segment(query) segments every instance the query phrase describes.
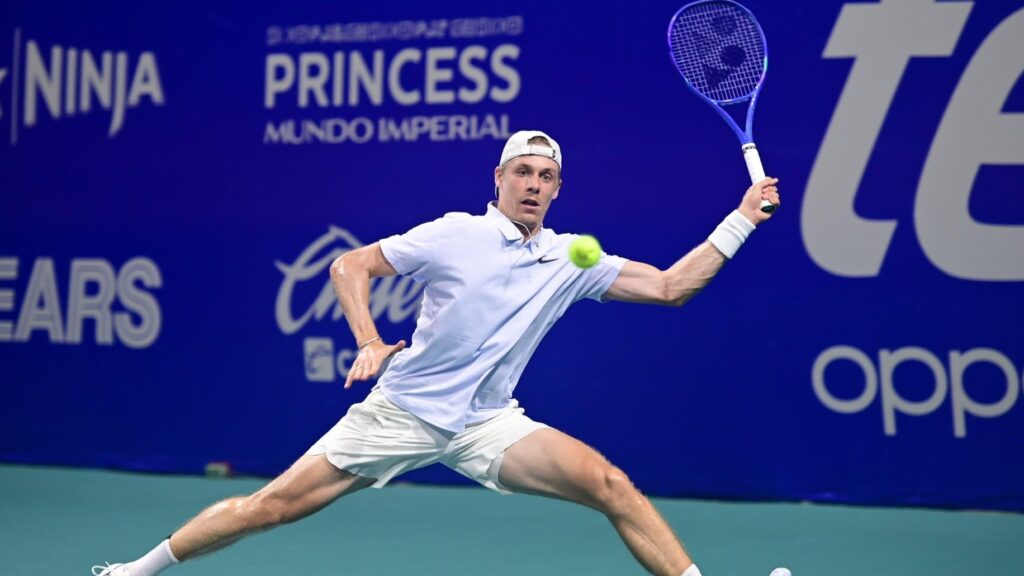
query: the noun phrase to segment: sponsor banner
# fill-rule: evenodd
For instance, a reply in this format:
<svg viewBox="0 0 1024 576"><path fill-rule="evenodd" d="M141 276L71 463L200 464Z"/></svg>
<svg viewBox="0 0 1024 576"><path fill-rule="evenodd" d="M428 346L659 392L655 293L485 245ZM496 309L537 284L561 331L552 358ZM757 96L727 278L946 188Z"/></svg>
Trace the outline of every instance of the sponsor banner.
<svg viewBox="0 0 1024 576"><path fill-rule="evenodd" d="M563 145L565 182L544 223L558 232L594 233L609 252L665 268L706 238L749 186L738 143L717 115L686 90L667 56L665 29L679 3L660 0L646 3L606 2L586 11L547 5L491 7L460 0L427 7L409 1L346 7L187 2L165 7L70 6L18 1L0 13L0 376L0 460L200 473L208 462L228 462L239 472L275 475L365 395L372 383L341 389L357 350L327 273L339 255L456 210L480 214L493 196L493 172L505 139L517 129L545 129ZM767 35L771 61L753 127L767 173L780 177L783 205L749 240L707 289L681 309L584 302L572 308L538 348L515 393L528 414L596 446L650 494L1024 510L1024 466L1012 456L1024 448L1024 304L1024 205L1017 194L1024 171L1024 4L970 1L750 2ZM410 340L425 286L397 276L372 280L370 313L386 341ZM458 475L437 467L409 474L413 481L461 483Z"/></svg>

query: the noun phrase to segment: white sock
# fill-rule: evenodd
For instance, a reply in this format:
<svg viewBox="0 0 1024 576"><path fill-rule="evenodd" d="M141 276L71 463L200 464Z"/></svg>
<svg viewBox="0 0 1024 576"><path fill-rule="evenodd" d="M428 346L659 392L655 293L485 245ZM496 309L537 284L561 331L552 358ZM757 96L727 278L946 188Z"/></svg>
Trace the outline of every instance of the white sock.
<svg viewBox="0 0 1024 576"><path fill-rule="evenodd" d="M696 564L692 564L687 570L683 572L681 576L702 576L699 569Z"/></svg>
<svg viewBox="0 0 1024 576"><path fill-rule="evenodd" d="M156 547L144 556L128 565L131 576L155 576L169 567L180 562L179 560L175 558L170 548L169 539L165 539Z"/></svg>

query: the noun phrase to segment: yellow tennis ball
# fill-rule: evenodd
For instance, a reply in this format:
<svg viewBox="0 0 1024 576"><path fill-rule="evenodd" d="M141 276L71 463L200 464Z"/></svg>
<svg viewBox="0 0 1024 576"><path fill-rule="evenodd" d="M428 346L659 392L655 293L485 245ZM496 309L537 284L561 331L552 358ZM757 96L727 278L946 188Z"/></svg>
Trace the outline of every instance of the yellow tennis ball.
<svg viewBox="0 0 1024 576"><path fill-rule="evenodd" d="M588 235L581 235L572 242L569 247L569 258L575 265L583 269L589 268L595 265L599 260L601 253L601 247L598 241L595 237Z"/></svg>

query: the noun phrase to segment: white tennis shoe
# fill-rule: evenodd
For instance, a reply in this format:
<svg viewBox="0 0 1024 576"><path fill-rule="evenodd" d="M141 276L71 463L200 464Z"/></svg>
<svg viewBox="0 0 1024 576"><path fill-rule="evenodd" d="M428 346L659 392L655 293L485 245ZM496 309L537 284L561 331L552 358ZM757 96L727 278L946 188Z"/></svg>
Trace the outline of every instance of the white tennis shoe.
<svg viewBox="0 0 1024 576"><path fill-rule="evenodd" d="M91 570L93 576L132 576L126 564L116 563L118 564L110 564L109 562L104 566L93 566Z"/></svg>

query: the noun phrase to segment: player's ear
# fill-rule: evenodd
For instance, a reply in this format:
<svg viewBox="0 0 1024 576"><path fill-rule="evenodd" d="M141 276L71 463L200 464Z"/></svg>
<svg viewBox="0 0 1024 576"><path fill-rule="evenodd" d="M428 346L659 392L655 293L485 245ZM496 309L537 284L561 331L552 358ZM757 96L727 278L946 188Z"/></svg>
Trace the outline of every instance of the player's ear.
<svg viewBox="0 0 1024 576"><path fill-rule="evenodd" d="M554 192L552 196L552 200L556 199L557 198L561 188L563 184L563 181L560 177L558 187Z"/></svg>
<svg viewBox="0 0 1024 576"><path fill-rule="evenodd" d="M501 183L502 174L502 170L501 166L495 167L494 174L495 196L497 198L499 194L499 190Z"/></svg>

